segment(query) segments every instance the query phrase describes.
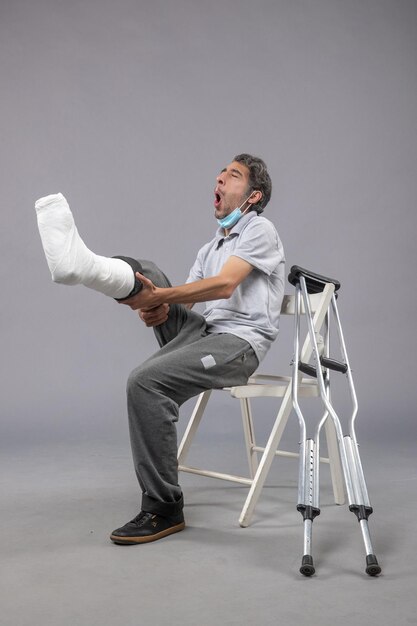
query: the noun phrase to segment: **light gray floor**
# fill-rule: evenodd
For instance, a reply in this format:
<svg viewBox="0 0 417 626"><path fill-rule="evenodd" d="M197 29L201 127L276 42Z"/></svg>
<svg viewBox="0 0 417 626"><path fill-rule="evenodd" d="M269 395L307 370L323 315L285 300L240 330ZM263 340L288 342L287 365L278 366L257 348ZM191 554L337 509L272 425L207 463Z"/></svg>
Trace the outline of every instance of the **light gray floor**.
<svg viewBox="0 0 417 626"><path fill-rule="evenodd" d="M316 576L308 580L298 573L302 547L302 517L295 511L297 461L277 458L250 528L240 529L237 520L247 489L214 480L182 474L186 503L186 531L152 544L132 547L113 545L108 539L109 532L136 514L138 500L127 441L111 443L92 442L8 447L1 455L1 624L6 626L121 625L126 626L149 623L155 625L297 625L305 619L322 626L341 624L416 624L416 466L413 442L390 446L367 442L361 447L374 514L369 521L375 549L384 573L376 580L364 574L364 556L358 523L346 507L331 505L328 471L323 471L322 512L313 525ZM225 454L208 442L197 447L199 459L217 455L225 470ZM238 471L240 451L236 448L227 460Z"/></svg>

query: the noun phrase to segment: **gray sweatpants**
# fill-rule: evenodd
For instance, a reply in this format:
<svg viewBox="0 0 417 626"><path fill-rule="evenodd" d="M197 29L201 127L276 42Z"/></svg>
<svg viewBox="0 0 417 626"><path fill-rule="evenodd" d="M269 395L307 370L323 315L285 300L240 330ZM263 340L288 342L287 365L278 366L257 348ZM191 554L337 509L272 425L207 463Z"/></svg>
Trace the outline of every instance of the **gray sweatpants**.
<svg viewBox="0 0 417 626"><path fill-rule="evenodd" d="M167 516L174 516L181 511L183 504L182 492L178 482L177 445L176 422L179 416L179 407L187 400L205 390L245 384L258 365L257 357L249 343L231 333L209 334L204 316L175 303L170 308L168 321L153 329L161 349L130 373L127 385L127 395L130 436L135 470L142 492L142 510ZM163 287L171 286L169 281L156 265L150 261L140 260L144 273L156 286Z"/></svg>

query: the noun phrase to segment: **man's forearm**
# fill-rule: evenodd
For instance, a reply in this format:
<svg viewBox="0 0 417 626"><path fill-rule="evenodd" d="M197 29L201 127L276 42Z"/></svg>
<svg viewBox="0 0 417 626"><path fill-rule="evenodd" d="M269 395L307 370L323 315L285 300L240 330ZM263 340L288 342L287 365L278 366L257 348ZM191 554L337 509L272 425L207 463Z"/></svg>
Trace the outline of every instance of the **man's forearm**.
<svg viewBox="0 0 417 626"><path fill-rule="evenodd" d="M231 256L226 262L218 275L178 286L163 288L157 287L147 278L137 271L136 276L142 283L142 289L135 295L120 302L129 306L134 310L141 309L152 309L163 304L181 304L185 303L189 306L195 303L229 298L235 289L249 274L253 268L249 263L237 257Z"/></svg>
<svg viewBox="0 0 417 626"><path fill-rule="evenodd" d="M235 288L231 280L225 277L219 275L217 276L204 279L195 282L173 287L163 288L157 288L158 297L161 297L162 301L173 304L185 302L190 305L194 303L220 299L229 298Z"/></svg>

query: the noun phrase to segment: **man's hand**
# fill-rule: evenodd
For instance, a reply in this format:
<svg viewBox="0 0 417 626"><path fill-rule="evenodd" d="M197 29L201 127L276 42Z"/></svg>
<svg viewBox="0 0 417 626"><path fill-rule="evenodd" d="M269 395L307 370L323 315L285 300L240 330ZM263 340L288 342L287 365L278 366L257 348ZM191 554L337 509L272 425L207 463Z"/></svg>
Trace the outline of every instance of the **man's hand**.
<svg viewBox="0 0 417 626"><path fill-rule="evenodd" d="M139 310L138 313L141 320L145 323L147 327L152 327L160 325L165 322L168 318L170 308L168 303L164 303L152 308L144 308Z"/></svg>
<svg viewBox="0 0 417 626"><path fill-rule="evenodd" d="M147 278L137 271L135 276L142 282L143 286L140 292L133 296L119 301L119 303L129 306L132 310L145 309L152 309L162 304L163 302L162 291L164 290L158 288Z"/></svg>

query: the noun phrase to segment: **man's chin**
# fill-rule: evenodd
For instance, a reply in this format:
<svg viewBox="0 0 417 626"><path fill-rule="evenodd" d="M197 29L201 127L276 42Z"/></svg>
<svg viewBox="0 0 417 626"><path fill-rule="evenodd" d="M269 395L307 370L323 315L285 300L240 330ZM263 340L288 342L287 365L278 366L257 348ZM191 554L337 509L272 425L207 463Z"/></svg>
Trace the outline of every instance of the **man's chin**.
<svg viewBox="0 0 417 626"><path fill-rule="evenodd" d="M215 209L214 214L216 219L222 219L228 216L230 212L230 211L223 209Z"/></svg>

